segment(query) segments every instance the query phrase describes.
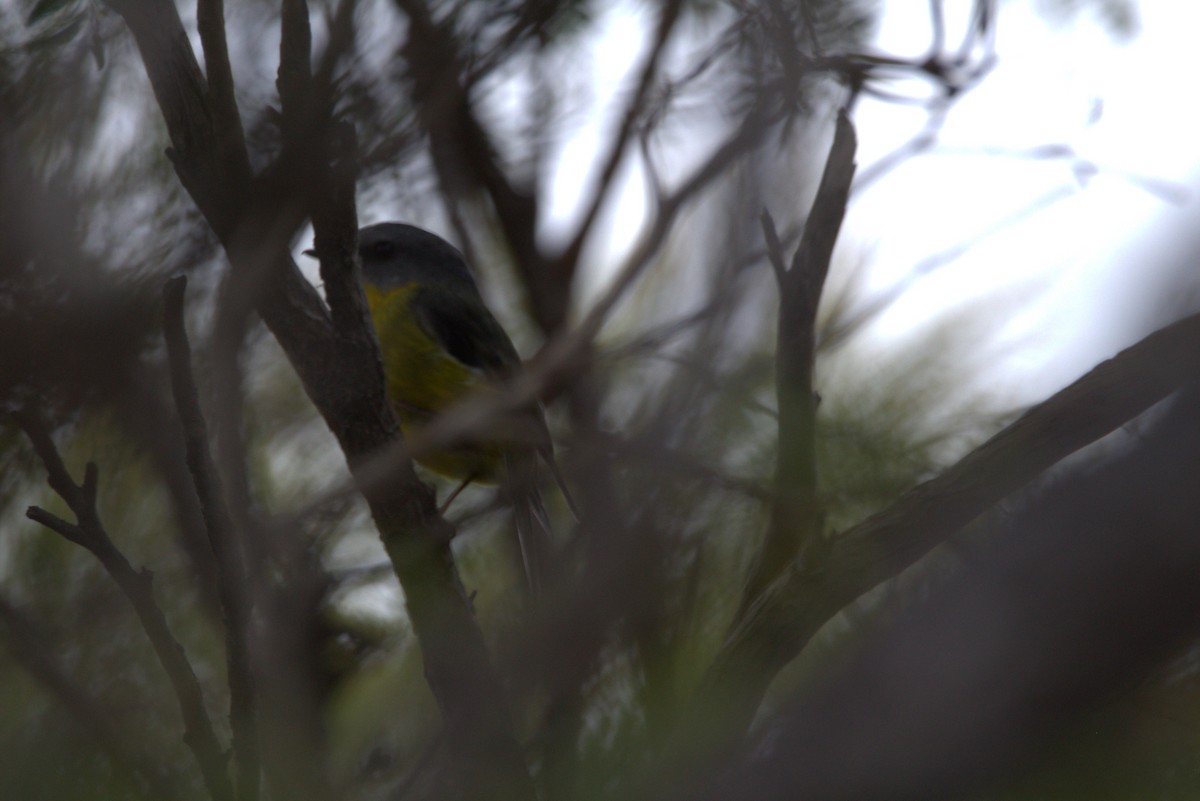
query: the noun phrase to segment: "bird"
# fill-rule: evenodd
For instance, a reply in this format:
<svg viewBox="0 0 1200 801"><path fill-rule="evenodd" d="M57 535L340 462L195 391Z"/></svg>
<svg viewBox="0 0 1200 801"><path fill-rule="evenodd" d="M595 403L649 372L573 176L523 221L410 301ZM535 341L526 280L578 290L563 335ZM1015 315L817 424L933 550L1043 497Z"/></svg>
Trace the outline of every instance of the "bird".
<svg viewBox="0 0 1200 801"><path fill-rule="evenodd" d="M472 394L491 391L522 369L522 362L508 334L485 304L463 254L439 235L403 222L383 222L361 228L357 234L362 286L382 353L387 397L406 439L439 414ZM503 424L487 439L417 454L416 461L433 472L459 482L443 509L469 484L497 484L513 509L522 568L529 593L536 598L542 591L553 552L553 536L537 480L540 464L547 465L573 513L574 505L557 464L543 406L536 400Z"/></svg>

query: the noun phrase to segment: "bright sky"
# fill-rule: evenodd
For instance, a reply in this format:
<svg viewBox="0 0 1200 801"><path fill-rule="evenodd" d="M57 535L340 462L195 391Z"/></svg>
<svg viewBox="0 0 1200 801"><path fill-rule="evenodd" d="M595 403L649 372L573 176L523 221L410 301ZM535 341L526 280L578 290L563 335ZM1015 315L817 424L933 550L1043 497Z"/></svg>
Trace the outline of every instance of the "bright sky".
<svg viewBox="0 0 1200 801"><path fill-rule="evenodd" d="M1013 297L1013 312L1004 331L1011 347L1007 360L1032 400L1070 380L1137 336L1134 316L1155 298L1134 296L1139 285L1148 293L1163 289L1146 278L1170 264L1169 240L1183 236L1196 212L1195 181L1200 172L1200 116L1187 88L1194 32L1200 22L1200 6L1189 3L1140 2L1141 31L1127 43L1116 42L1090 13L1082 13L1072 22L1058 26L1039 15L1030 0L1001 3L998 42L999 62L994 72L951 111L938 150L915 159L862 195L849 214L847 241L870 247L873 278L884 287L923 258L993 229L1047 197L1060 198L1051 205L997 231L911 290L882 322L881 331L897 331L937 311L977 299ZM904 140L922 123L918 114L876 103L859 110L860 164L868 164ZM885 51L916 54L928 39L927 23L911 4L892 3L881 24L878 46ZM1098 167L1098 174L1081 184L1068 160L1035 160L983 154L983 150L1019 150L1051 144L1063 144ZM1139 178L1175 186L1175 204L1138 185ZM1016 295L1024 287L1035 294Z"/></svg>
<svg viewBox="0 0 1200 801"><path fill-rule="evenodd" d="M928 257L978 239L969 250L916 283L871 330L879 337L893 338L964 304L999 312L990 329L1000 329L1006 371L1018 386L1016 400L1033 401L1058 388L1136 337L1133 317L1151 298L1130 298L1132 287L1145 284L1156 260L1166 261L1163 240L1183 235L1197 210L1192 186L1200 172L1200 113L1190 99L1192 38L1200 26L1200 3L1140 2L1140 31L1126 43L1114 38L1087 9L1060 24L1037 13L1036 0L1000 2L997 68L951 110L937 149L913 159L853 199L842 240L843 252L869 264L869 287L883 292ZM644 37L650 24L641 5L622 2L611 6L592 56L591 90L599 110L568 139L550 185L555 216L570 219L587 183L573 164L588 164L605 133L604 100L611 112L615 86L628 86L630 42ZM921 110L863 100L856 110L860 171L906 141L926 120ZM922 56L931 41L926 3L885 2L876 46L881 52ZM639 230L645 195L633 169L607 225L610 246L625 246ZM1082 182L1069 159L1051 160L996 154L1064 144L1099 170ZM1177 197L1174 204L1138 185L1141 178L1172 186ZM950 12L970 6L961 0L945 4ZM954 42L955 19L951 16L949 39ZM1111 324L1120 311L1132 317Z"/></svg>

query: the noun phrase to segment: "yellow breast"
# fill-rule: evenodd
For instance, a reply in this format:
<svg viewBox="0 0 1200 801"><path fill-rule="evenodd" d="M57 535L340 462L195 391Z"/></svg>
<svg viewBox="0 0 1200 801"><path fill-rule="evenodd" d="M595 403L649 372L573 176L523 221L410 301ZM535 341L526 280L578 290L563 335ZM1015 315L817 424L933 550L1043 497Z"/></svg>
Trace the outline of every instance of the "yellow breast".
<svg viewBox="0 0 1200 801"><path fill-rule="evenodd" d="M415 283L386 290L370 285L365 286L366 299L382 350L387 392L406 437L434 416L468 395L485 389L490 385L482 373L459 362L421 327L411 305L418 288ZM499 480L503 466L503 449L497 445L484 444L424 454L417 461L430 470L460 481L469 478L482 483L494 483Z"/></svg>

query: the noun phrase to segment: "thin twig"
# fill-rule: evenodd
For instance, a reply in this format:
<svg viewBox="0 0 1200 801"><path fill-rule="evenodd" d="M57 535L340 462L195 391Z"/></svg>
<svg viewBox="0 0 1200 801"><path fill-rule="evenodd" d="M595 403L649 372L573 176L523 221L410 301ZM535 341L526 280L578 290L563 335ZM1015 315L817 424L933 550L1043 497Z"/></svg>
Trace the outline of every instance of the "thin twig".
<svg viewBox="0 0 1200 801"><path fill-rule="evenodd" d="M592 341L619 302L656 255L672 228L676 217L697 194L724 173L732 164L745 155L765 138L768 128L768 121L758 114L752 113L689 175L682 181L677 189L660 200L653 224L629 255L606 291L587 314L567 344L575 352L586 342Z"/></svg>
<svg viewBox="0 0 1200 801"><path fill-rule="evenodd" d="M571 280L577 268L578 259L602 207L609 196L613 180L621 164L637 122L645 111L645 104L660 62L679 17L683 3L679 0L667 0L664 4L651 48L644 63L635 89L627 104L618 129L612 138L608 152L598 163L603 165L589 205L571 241L556 260L554 269Z"/></svg>
<svg viewBox="0 0 1200 801"><path fill-rule="evenodd" d="M227 44L224 14L224 0L199 0L197 7L197 27L204 55L209 106L218 117L216 128L219 133L219 145L222 155L232 160L235 167L245 178L249 177L250 168L245 156L246 152L243 129L237 104L235 87Z"/></svg>
<svg viewBox="0 0 1200 801"><path fill-rule="evenodd" d="M783 249L774 221L768 210L764 208L760 216L760 222L764 235L768 260L776 279L778 286L781 290L784 284L786 270Z"/></svg>
<svg viewBox="0 0 1200 801"><path fill-rule="evenodd" d="M945 45L946 37L945 15L943 5L943 0L929 0L929 14L932 31L930 52L932 57L942 53Z"/></svg>

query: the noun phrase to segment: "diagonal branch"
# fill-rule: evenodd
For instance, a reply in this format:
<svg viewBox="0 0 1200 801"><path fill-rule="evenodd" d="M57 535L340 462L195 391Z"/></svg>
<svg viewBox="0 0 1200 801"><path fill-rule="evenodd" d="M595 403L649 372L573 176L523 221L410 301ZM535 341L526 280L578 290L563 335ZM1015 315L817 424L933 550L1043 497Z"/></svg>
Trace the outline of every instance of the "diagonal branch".
<svg viewBox="0 0 1200 801"><path fill-rule="evenodd" d="M818 671L768 725L742 762L699 791L676 796L691 799L841 799L977 798L989 796L1054 748L1095 723L1099 711L1149 685L1177 684L1193 663L1200 599L1200 540L1196 536L1200 505L1194 468L1200 455L1200 386L1193 380L1165 403L1126 446L1086 465L1068 466L1000 522L987 559L970 561L879 627L870 626L833 670ZM860 769L869 753L871 770Z"/></svg>
<svg viewBox="0 0 1200 801"><path fill-rule="evenodd" d="M94 463L88 463L82 485L73 482L46 428L32 412L26 410L13 414L47 470L49 484L77 518L73 524L38 507L29 507L26 516L91 552L98 560L132 605L172 685L185 725L184 741L197 761L210 796L215 801L233 801L233 791L226 768L223 752L207 713L200 684L180 644L174 637L154 597L152 574L148 571L135 569L111 541L99 518L97 507L98 470Z"/></svg>
<svg viewBox="0 0 1200 801"><path fill-rule="evenodd" d="M679 19L683 4L681 0L665 0L652 45L641 71L635 90L627 105L618 130L612 138L609 151L598 162L603 165L589 205L571 241L551 266L558 279L570 286L577 270L579 257L604 203L609 197L613 180L627 150L639 118L644 114L648 96L664 52Z"/></svg>
<svg viewBox="0 0 1200 801"><path fill-rule="evenodd" d="M740 626L731 633L709 673L708 682L735 691L729 712L748 723L771 680L833 615L882 582L894 577L1011 493L1030 482L1065 457L1117 429L1194 378L1200 368L1200 315L1192 315L1153 333L1099 365L1072 384L1031 409L941 475L914 488L888 508L847 531L832 543L826 561L817 569L799 568L777 583L747 613Z"/></svg>
<svg viewBox="0 0 1200 801"><path fill-rule="evenodd" d="M559 345L551 344L556 350L580 352L589 347L617 305L649 265L665 241L679 215L703 190L720 177L734 164L761 144L770 130L770 120L759 108L747 114L722 142L670 192L659 198L652 224L625 260L603 295L595 303L572 333L559 339Z"/></svg>

